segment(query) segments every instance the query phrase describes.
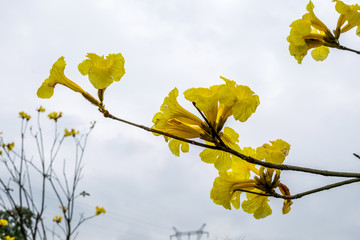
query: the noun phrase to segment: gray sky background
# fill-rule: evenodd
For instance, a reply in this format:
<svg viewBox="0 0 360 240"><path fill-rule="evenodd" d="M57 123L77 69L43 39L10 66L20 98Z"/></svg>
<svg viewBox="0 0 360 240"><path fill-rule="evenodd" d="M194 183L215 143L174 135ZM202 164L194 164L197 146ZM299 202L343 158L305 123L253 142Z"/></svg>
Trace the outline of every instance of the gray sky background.
<svg viewBox="0 0 360 240"><path fill-rule="evenodd" d="M37 89L48 75L52 64L62 55L67 63L65 74L91 93L96 94L88 82L76 69L89 51L102 55L121 52L125 58L126 75L119 82L114 84L106 91L105 104L114 115L148 126L168 93L176 86L180 90L179 101L191 109L191 104L185 102L181 93L190 87L205 87L221 83L220 75L250 87L260 98L261 103L254 115L245 123L228 122L240 135L240 146L260 146L270 140L283 139L292 145L286 164L334 170L360 172L360 160L352 156L353 152L360 153L359 104L360 106L358 71L359 55L332 49L327 60L320 63L307 56L300 66L290 55L286 38L289 33L289 24L304 15L307 1L183 0L131 0L80 0L76 1L16 0L0 0L0 32L1 106L0 129L9 140L19 132L20 124L17 115L21 109L35 116L34 109L41 105L50 111L64 111L60 126L85 130L91 120L97 120L97 125L90 137L85 157L84 177L79 188L91 192L91 197L80 201L79 209L92 214L96 205L104 206L108 213L92 220L81 227L78 239L143 240L166 240L173 233L172 226L184 231L195 230L205 223L211 239L257 240L344 239L358 239L360 230L359 184L355 184L312 195L295 201L289 215L281 215L282 200L270 199L273 215L260 221L241 210L228 210L212 203L209 193L217 173L214 167L201 162L198 156L201 148L190 146L190 152L178 158L172 155L162 138L132 127L105 119L81 96L61 86L56 87L54 96L48 101L36 98ZM281 179L294 194L337 180L298 173L284 172ZM331 1L314 1L316 14L333 30L338 16ZM360 41L353 30L340 39L343 45L360 50ZM58 212L50 209L49 221ZM54 198L50 196L50 205Z"/></svg>

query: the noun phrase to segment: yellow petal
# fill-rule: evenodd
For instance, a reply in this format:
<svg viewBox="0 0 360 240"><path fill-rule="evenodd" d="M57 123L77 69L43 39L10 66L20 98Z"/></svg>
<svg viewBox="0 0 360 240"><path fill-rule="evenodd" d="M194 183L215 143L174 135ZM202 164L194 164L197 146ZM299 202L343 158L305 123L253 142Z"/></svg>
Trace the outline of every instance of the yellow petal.
<svg viewBox="0 0 360 240"><path fill-rule="evenodd" d="M330 51L328 47L324 46L319 46L321 47L318 47L312 50L311 54L314 60L318 61L322 61L326 59Z"/></svg>

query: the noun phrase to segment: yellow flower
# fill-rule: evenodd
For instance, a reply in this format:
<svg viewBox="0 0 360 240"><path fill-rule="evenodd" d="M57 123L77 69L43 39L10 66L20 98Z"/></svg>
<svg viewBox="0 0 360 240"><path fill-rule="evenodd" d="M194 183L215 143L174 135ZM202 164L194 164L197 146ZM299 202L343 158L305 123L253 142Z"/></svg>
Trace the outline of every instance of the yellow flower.
<svg viewBox="0 0 360 240"><path fill-rule="evenodd" d="M237 209L241 206L245 212L253 214L256 219L264 218L273 212L268 204L268 196L262 196L258 194L270 195L274 192L276 188L279 188L283 195L288 196L290 195L289 189L285 185L280 182L280 170L276 170L268 168L261 167L257 169L254 164L251 164L242 160L237 157L233 157L231 168L231 171L219 171L219 176L214 181L213 187L211 191L210 196L214 203L222 206L227 209L231 209L231 205ZM268 152L259 147L257 150L250 148L245 148L239 151L243 154L248 156L255 157L258 155L264 155L271 160L279 161L279 157L276 152L279 151L287 156L289 149L283 140L272 141L273 146L269 146ZM289 212L292 202L288 199L284 201L283 212L285 214ZM247 192L247 199L240 205L240 196L243 191ZM260 149L260 153L257 153L258 149ZM253 179L249 179L252 175Z"/></svg>
<svg viewBox="0 0 360 240"><path fill-rule="evenodd" d="M244 122L255 112L257 107L259 104L259 97L247 86L241 85L237 85L235 81L230 80L220 76L221 79L225 81L225 84L212 86L208 89L204 88L192 88L185 91L184 94L185 98L190 101L196 103L196 106L203 112L207 119L214 127L216 131L220 131L224 125L228 117L233 115L234 119Z"/></svg>
<svg viewBox="0 0 360 240"><path fill-rule="evenodd" d="M160 108L161 112L156 113L153 118L154 129L161 130L179 137L188 138L190 139L200 137L203 133L202 127L207 125L196 116L185 109L177 103L178 90L175 88L170 92L168 97L166 97L161 107Z"/></svg>
<svg viewBox="0 0 360 240"><path fill-rule="evenodd" d="M7 237L6 235L4 240L15 240L15 237L11 237L7 235Z"/></svg>
<svg viewBox="0 0 360 240"><path fill-rule="evenodd" d="M62 216L55 216L52 220L58 224L61 223L62 220Z"/></svg>
<svg viewBox="0 0 360 240"><path fill-rule="evenodd" d="M48 117L56 122L57 122L58 119L62 117L62 112L56 113L58 112L53 112L49 114L48 113Z"/></svg>
<svg viewBox="0 0 360 240"><path fill-rule="evenodd" d="M68 207L62 207L60 204L59 208L65 213L68 209Z"/></svg>
<svg viewBox="0 0 360 240"><path fill-rule="evenodd" d="M95 215L99 215L103 213L104 215L106 212L106 210L102 207L100 207L96 206L96 211Z"/></svg>
<svg viewBox="0 0 360 240"><path fill-rule="evenodd" d="M299 64L303 61L302 60L306 55L309 49L314 48L312 56L316 61L322 61L326 59L329 53L328 47L339 47L339 42L324 23L318 19L313 10L315 5L310 1L306 8L308 13L304 14L302 18L295 21L290 25L291 29L290 34L286 40L290 43L289 47L290 55L295 57Z"/></svg>
<svg viewBox="0 0 360 240"><path fill-rule="evenodd" d="M218 150L208 149L204 149L200 154L200 156L201 160L207 163L214 164L215 168L219 170L220 171L226 171L230 169L232 167L233 161L234 156L229 153ZM231 148L237 151L240 151L240 147L235 143L238 142L239 134L229 127L225 127L224 132L220 133L220 135L225 144Z"/></svg>
<svg viewBox="0 0 360 240"><path fill-rule="evenodd" d="M348 5L338 0L333 0L337 2L336 3L335 8L338 13L340 13L340 15L337 26L337 30L339 31L339 34L348 31L357 25L357 29L356 33L359 37L360 35L360 7L358 4L352 5ZM344 25L347 20L347 25L343 26Z"/></svg>
<svg viewBox="0 0 360 240"><path fill-rule="evenodd" d="M222 141L236 148L235 140L231 140L235 136L234 133L223 133L221 132L225 123L229 116L233 115L235 119L244 122L254 113L259 103L259 97L252 92L250 88L246 86L238 85L233 81L221 77L225 82L225 84L212 86L209 88L192 88L185 91L184 94L186 99L194 103L198 110L205 116L206 120L202 120L198 117L185 109L177 102L178 91L175 87L164 100L159 112L153 116L154 129L160 130L176 136L188 139L197 138L204 140L211 145L219 145ZM225 170L231 168L231 161L229 156L224 156L221 161L216 161L215 158L223 153L217 153L211 150L206 150L203 154L204 158L203 161L211 163L215 163L218 169ZM172 152L177 155L179 154L179 144L175 142L168 144ZM182 147L188 149L185 143ZM218 135L222 139L218 140ZM166 141L169 138L165 137Z"/></svg>
<svg viewBox="0 0 360 240"><path fill-rule="evenodd" d="M268 203L269 199L265 196L261 196L256 194L250 193L246 193L247 199L248 200L243 201L242 205L241 205L243 210L248 213L253 214L253 216L257 219L265 218L266 217L272 214L272 211ZM255 192L259 190L254 191Z"/></svg>
<svg viewBox="0 0 360 240"><path fill-rule="evenodd" d="M23 118L21 119L26 119L27 121L30 120L31 116L24 112L25 111L20 111L22 112L19 112L19 117Z"/></svg>
<svg viewBox="0 0 360 240"><path fill-rule="evenodd" d="M3 226L7 226L8 225L8 221L5 219L0 219L0 227Z"/></svg>
<svg viewBox="0 0 360 240"><path fill-rule="evenodd" d="M79 131L74 130L76 129L71 129L71 131L70 131L66 128L65 127L64 134L65 137L69 136L73 136L74 138L78 133L79 135Z"/></svg>
<svg viewBox="0 0 360 240"><path fill-rule="evenodd" d="M54 88L58 83L67 87L71 89L76 92L82 93L86 92L79 86L64 75L64 71L66 63L65 62L64 57L60 57L53 65L51 71L50 69L50 74L49 78L46 79L38 90L37 94L39 98L51 98L54 92Z"/></svg>
<svg viewBox="0 0 360 240"><path fill-rule="evenodd" d="M41 105L38 109L35 109L39 112L45 112L45 107L44 109Z"/></svg>
<svg viewBox="0 0 360 240"><path fill-rule="evenodd" d="M93 86L97 89L104 89L106 88L115 81L119 81L125 73L124 65L125 61L121 53L115 54L110 54L105 58L93 53L89 53L85 56L88 58L78 65L78 69L82 75L88 75L89 79Z"/></svg>
<svg viewBox="0 0 360 240"><path fill-rule="evenodd" d="M183 153L190 151L189 150L189 144L186 142L181 141L176 139L171 139L168 144L169 148L174 155L178 157L180 156L180 148Z"/></svg>
<svg viewBox="0 0 360 240"><path fill-rule="evenodd" d="M10 151L14 148L15 144L13 141L12 143L6 144L2 144L2 147L5 148L6 147L8 151Z"/></svg>
<svg viewBox="0 0 360 240"><path fill-rule="evenodd" d="M64 58L65 57L60 57L53 65L51 71L50 69L50 74L49 78L45 79L45 80L38 90L36 95L40 98L51 98L54 92L54 89L57 84L60 84L65 86L76 92L78 92L82 94L85 98L93 104L97 106L101 105L99 101L95 99L95 98L85 91L78 85L74 82L69 79L65 76L64 71L66 64Z"/></svg>
<svg viewBox="0 0 360 240"><path fill-rule="evenodd" d="M258 147L256 150L257 155L255 156L260 160L266 159L264 160L267 162L269 162L277 164L281 164L284 162L285 158L288 154L290 149L290 145L286 142L280 139L279 139L275 141L270 141L271 145L267 144L267 143L262 146L263 147Z"/></svg>

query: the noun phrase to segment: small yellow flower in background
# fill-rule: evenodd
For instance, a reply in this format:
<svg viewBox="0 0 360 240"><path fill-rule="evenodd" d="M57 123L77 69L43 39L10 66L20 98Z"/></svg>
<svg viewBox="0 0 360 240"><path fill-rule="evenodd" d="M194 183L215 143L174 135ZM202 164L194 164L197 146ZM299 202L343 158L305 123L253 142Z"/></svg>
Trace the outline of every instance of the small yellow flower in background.
<svg viewBox="0 0 360 240"><path fill-rule="evenodd" d="M287 41L290 43L289 48L290 53L298 62L300 64L305 56L306 56L309 49L314 49L312 52L312 57L317 61L322 61L326 59L329 53L329 47L338 47L339 45L338 39L337 39L323 22L318 19L313 10L315 5L310 1L306 8L308 13L304 14L302 18L295 21L290 25L291 29Z"/></svg>
<svg viewBox="0 0 360 240"><path fill-rule="evenodd" d="M62 117L62 112L56 113L58 112L53 112L49 114L48 115L49 119L51 119L55 121L56 123L58 119Z"/></svg>
<svg viewBox="0 0 360 240"><path fill-rule="evenodd" d="M4 240L15 240L15 237L11 237L7 235L7 237L6 235Z"/></svg>
<svg viewBox="0 0 360 240"><path fill-rule="evenodd" d="M19 117L23 118L21 119L26 119L27 121L30 120L31 116L24 112L25 111L20 111L22 112L19 112Z"/></svg>
<svg viewBox="0 0 360 240"><path fill-rule="evenodd" d="M37 94L39 98L49 98L53 95L56 84L60 84L65 86L71 89L76 92L82 93L86 93L85 92L82 88L72 81L65 76L64 71L66 64L64 58L65 57L60 57L53 65L51 71L50 69L50 74L49 78L46 79L38 90Z"/></svg>
<svg viewBox="0 0 360 240"><path fill-rule="evenodd" d="M82 75L88 75L89 79L93 86L97 89L104 89L106 88L115 81L119 81L125 73L125 69L124 67L125 61L121 53L115 54L110 54L105 58L93 53L89 53L85 56L88 58L78 65L78 69Z"/></svg>
<svg viewBox="0 0 360 240"><path fill-rule="evenodd" d="M56 216L51 220L59 224L59 222L60 224L62 220L62 216Z"/></svg>
<svg viewBox="0 0 360 240"><path fill-rule="evenodd" d="M7 144L3 143L2 146L3 148L7 148L8 151L10 151L14 148L15 144L14 142Z"/></svg>
<svg viewBox="0 0 360 240"><path fill-rule="evenodd" d="M62 207L60 204L59 208L65 213L68 209L68 207Z"/></svg>
<svg viewBox="0 0 360 240"><path fill-rule="evenodd" d="M8 221L5 219L0 219L0 227L3 226L7 226L8 225Z"/></svg>
<svg viewBox="0 0 360 240"><path fill-rule="evenodd" d="M96 206L96 214L95 212L96 215L105 214L106 212L106 210L102 207L100 207Z"/></svg>
<svg viewBox="0 0 360 240"><path fill-rule="evenodd" d="M45 108L44 109L41 105L37 110L36 108L36 111L41 112L45 112L46 111Z"/></svg>
<svg viewBox="0 0 360 240"><path fill-rule="evenodd" d="M66 127L64 131L65 132L64 135L65 137L69 136L73 136L74 138L78 133L79 135L79 131L74 130L76 129L71 129L71 131L69 131Z"/></svg>

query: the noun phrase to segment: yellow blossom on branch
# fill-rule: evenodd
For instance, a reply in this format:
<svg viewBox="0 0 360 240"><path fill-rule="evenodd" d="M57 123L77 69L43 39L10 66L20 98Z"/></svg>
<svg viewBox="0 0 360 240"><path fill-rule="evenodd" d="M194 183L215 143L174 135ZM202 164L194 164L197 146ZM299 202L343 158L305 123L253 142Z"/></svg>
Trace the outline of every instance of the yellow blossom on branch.
<svg viewBox="0 0 360 240"><path fill-rule="evenodd" d="M15 240L15 237L11 237L8 235L6 236L5 236L4 240Z"/></svg>
<svg viewBox="0 0 360 240"><path fill-rule="evenodd" d="M336 37L332 33L329 29L315 14L313 10L315 5L310 1L306 8L308 12L302 18L295 21L290 25L291 29L287 41L290 43L289 48L290 54L298 61L299 65L302 61L302 60L306 55L309 49L314 49L312 53L312 57L317 61L322 61L326 59L329 53L329 47L338 47L339 43Z"/></svg>
<svg viewBox="0 0 360 240"><path fill-rule="evenodd" d="M206 119L203 120L198 117L181 106L177 101L178 91L175 87L164 100L160 108L161 111L155 114L153 118L154 128L183 138L189 139L200 138L210 145L216 145L224 143L235 149L238 149L237 142L239 137L237 133L229 128L222 131L226 120L231 116L242 122L246 121L256 110L259 103L259 98L248 86L238 85L233 81L222 77L220 78L226 82L224 84L211 86L210 88L192 88L185 91L184 95L186 99L193 103ZM222 170L226 170L230 168L232 163L231 155L220 151L205 149L201 155L202 160L209 163L214 163L217 169ZM179 150L180 144L176 141L169 143L169 147L174 154L178 156L180 152ZM186 152L188 149L187 142L182 145ZM168 141L168 136L164 138Z"/></svg>
<svg viewBox="0 0 360 240"><path fill-rule="evenodd" d="M106 212L106 210L102 207L100 207L96 206L96 210L95 215L105 214Z"/></svg>
<svg viewBox="0 0 360 240"><path fill-rule="evenodd" d="M290 196L290 191L286 186L280 182L280 175L281 171L269 168L261 167L259 169L253 164L243 161L237 157L234 157L230 171L219 171L219 175L214 181L213 187L211 191L210 196L214 203L222 206L227 209L231 209L231 205L237 209L241 206L244 211L253 215L257 219L264 218L271 214L272 211L268 203L268 197L275 193L275 189L279 189L284 196ZM255 158L258 156L264 156L264 158L271 162L279 162L278 164L282 163L288 154L290 147L284 140L277 140L275 141L269 141L273 144L272 146L264 144L264 146L256 149L249 148L245 148L239 151L242 154ZM289 213L292 201L289 199L285 199L283 207L283 214ZM247 192L246 196L247 200L244 200L240 205L240 196L242 192ZM281 156L278 155L280 151ZM265 145L269 148L264 147Z"/></svg>
<svg viewBox="0 0 360 240"><path fill-rule="evenodd" d="M115 81L119 81L125 73L124 65L125 61L121 53L115 54L110 54L105 58L93 53L89 53L85 56L88 58L78 65L78 69L82 75L88 75L89 79L93 86L97 89L104 89L106 88Z"/></svg>
<svg viewBox="0 0 360 240"><path fill-rule="evenodd" d="M261 160L265 159L266 162L269 162L277 164L281 164L284 162L285 158L288 154L290 149L290 145L286 142L280 139L274 141L270 141L271 145L267 144L267 143L260 147L256 148L257 156L256 154L257 159Z"/></svg>
<svg viewBox="0 0 360 240"><path fill-rule="evenodd" d="M336 3L335 8L338 13L340 13L340 16L338 21L337 28L338 34L346 32L355 27L357 27L356 33L359 37L360 35L360 7L358 4L352 5L348 5L338 0L334 0Z"/></svg>

